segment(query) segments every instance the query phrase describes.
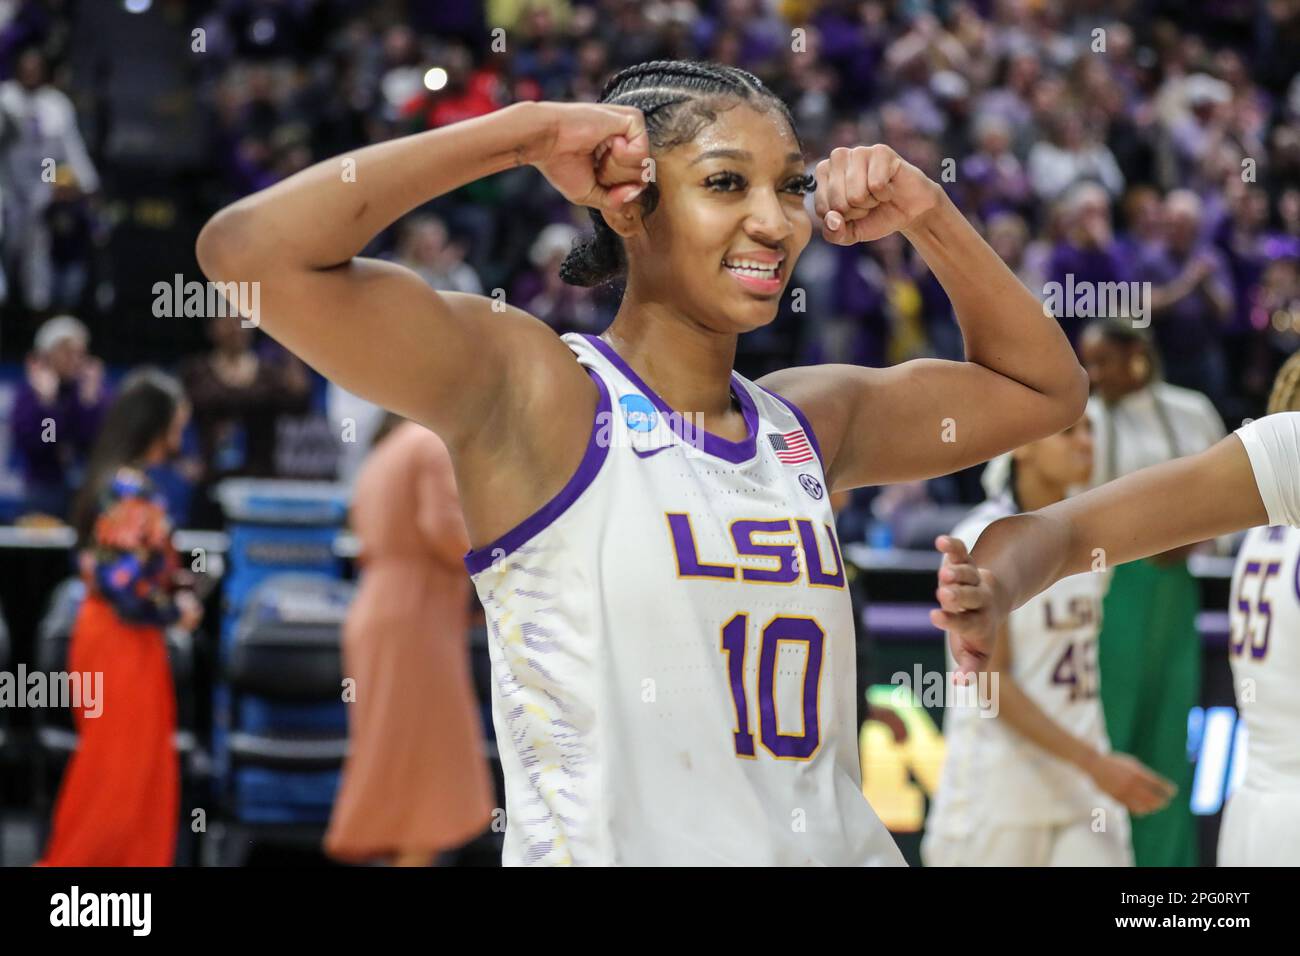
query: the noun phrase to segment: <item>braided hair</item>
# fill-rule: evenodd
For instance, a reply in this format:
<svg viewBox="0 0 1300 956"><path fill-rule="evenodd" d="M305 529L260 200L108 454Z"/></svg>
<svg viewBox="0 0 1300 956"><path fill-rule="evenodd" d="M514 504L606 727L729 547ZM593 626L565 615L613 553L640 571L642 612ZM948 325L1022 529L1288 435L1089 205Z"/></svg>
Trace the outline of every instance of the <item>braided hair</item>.
<svg viewBox="0 0 1300 956"><path fill-rule="evenodd" d="M693 139L700 129L715 121L725 102L731 100L776 107L787 120L801 150L803 145L788 106L751 72L718 63L678 60L655 60L631 66L613 75L606 83L597 102L638 107L643 113L650 145L657 150L667 150ZM560 267L560 277L565 283L584 287L599 286L622 276L628 266L621 238L605 221L599 209L588 209L595 233L578 237ZM640 197L645 214L653 213L659 198L657 183L649 182Z"/></svg>
<svg viewBox="0 0 1300 956"><path fill-rule="evenodd" d="M1279 370L1275 378L1267 409L1268 414L1291 411L1300 411L1300 351L1288 358Z"/></svg>

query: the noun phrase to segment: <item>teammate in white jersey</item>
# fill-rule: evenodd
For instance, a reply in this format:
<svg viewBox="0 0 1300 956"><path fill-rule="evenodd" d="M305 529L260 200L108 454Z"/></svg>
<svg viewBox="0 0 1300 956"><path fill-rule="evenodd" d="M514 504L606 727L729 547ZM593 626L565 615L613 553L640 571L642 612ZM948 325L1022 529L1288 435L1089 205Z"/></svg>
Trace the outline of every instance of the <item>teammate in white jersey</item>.
<svg viewBox="0 0 1300 956"><path fill-rule="evenodd" d="M1132 866L1127 811L1150 812L1166 804L1173 786L1128 755L1111 752L1099 695L1097 644L1108 573L1088 572L1065 577L1012 612L994 647L990 667L998 681L985 683L985 695L963 693L977 686L956 689L944 715L945 763L922 846L923 861L930 866L1046 866L1051 865ZM1092 468L1092 428L1086 416L1070 428L993 461L985 471L985 486L991 496L954 528L951 536L971 548L991 521L1062 500L1070 488L1087 484Z"/></svg>
<svg viewBox="0 0 1300 956"><path fill-rule="evenodd" d="M328 159L222 211L203 228L196 252L209 279L260 283L260 326L342 387L438 431L450 450L473 549L466 559L490 620L494 721L506 776L506 863L902 863L900 852L862 795L855 719L854 628L828 499L831 491L951 473L1063 428L1083 414L1087 380L1061 330L932 181L886 146L836 148L811 174L788 108L749 72L716 64L662 60L627 68L609 79L598 104L518 103L491 114ZM574 285L626 282L616 319L600 337L558 337L547 325L498 298L436 291L403 267L358 257L371 238L410 210L489 174L530 165L572 202L591 207L595 234L574 248L560 275ZM732 372L739 334L770 323L814 224L805 200L812 189L824 240L844 246L901 232L947 292L964 338L967 361L917 360L887 370L834 365L783 370L754 383Z"/></svg>
<svg viewBox="0 0 1300 956"><path fill-rule="evenodd" d="M1238 707L1247 731L1246 775L1226 804L1219 837L1217 859L1219 866L1258 865L1267 866L1300 865L1300 692L1300 531L1281 522L1249 531L1238 552L1231 588L1229 657ZM1286 361L1276 378L1268 409L1273 414L1300 410L1300 352ZM1292 459L1290 474L1293 483L1297 478L1297 462ZM1259 455L1261 467L1268 468L1267 454Z"/></svg>
<svg viewBox="0 0 1300 956"><path fill-rule="evenodd" d="M1232 665L1250 741L1245 782L1229 802L1220 836L1219 863L1226 865L1300 865L1300 768L1295 745L1300 724L1294 688L1300 677L1300 654L1297 650L1296 538L1300 523L1300 410L1274 413L1245 425L1205 452L1144 469L1042 510L1002 519L989 525L971 553L957 540L942 536L935 544L945 554L937 593L942 608L931 613L933 623L946 629L959 667L967 676L987 665L997 628L1008 612L1063 577L1087 569L1100 552L1112 565L1247 528L1257 528L1243 545L1233 584Z"/></svg>

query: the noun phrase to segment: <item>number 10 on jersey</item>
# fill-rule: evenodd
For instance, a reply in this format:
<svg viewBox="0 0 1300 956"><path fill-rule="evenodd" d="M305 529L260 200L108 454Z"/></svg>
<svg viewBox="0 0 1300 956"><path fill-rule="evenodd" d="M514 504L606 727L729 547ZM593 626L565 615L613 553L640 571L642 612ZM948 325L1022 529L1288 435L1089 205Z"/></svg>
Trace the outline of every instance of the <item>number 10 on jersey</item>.
<svg viewBox="0 0 1300 956"><path fill-rule="evenodd" d="M819 690L826 633L812 617L776 616L762 628L757 673L757 695L759 721L759 741L772 756L781 759L808 760L815 754L820 744L819 719ZM737 718L734 740L737 756L756 757L755 739L750 720L749 694L745 685L745 663L749 615L739 612L722 628L721 651L726 655L729 681ZM799 734L781 733L778 717L775 690L781 644L805 644L806 652L801 695L803 730Z"/></svg>

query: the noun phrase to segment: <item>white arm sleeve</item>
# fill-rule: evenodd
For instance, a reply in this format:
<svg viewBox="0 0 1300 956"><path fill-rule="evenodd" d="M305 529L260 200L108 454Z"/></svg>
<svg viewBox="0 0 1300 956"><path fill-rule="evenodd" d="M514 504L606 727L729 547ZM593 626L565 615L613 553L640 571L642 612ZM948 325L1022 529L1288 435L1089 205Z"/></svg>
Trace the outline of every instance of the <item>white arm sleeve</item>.
<svg viewBox="0 0 1300 956"><path fill-rule="evenodd" d="M1286 412L1266 416L1239 428L1236 432L1246 449L1260 494L1267 511L1270 526L1288 525L1300 528L1300 412Z"/></svg>

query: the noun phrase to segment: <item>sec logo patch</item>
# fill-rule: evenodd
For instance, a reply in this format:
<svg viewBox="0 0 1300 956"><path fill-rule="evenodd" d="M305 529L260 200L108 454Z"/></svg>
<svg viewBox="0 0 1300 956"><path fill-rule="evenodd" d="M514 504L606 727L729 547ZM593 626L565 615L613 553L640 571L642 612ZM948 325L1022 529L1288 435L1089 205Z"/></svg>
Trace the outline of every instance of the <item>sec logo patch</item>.
<svg viewBox="0 0 1300 956"><path fill-rule="evenodd" d="M799 481L804 490L815 500L820 500L824 495L824 490L820 481L813 475L806 473L799 474Z"/></svg>

